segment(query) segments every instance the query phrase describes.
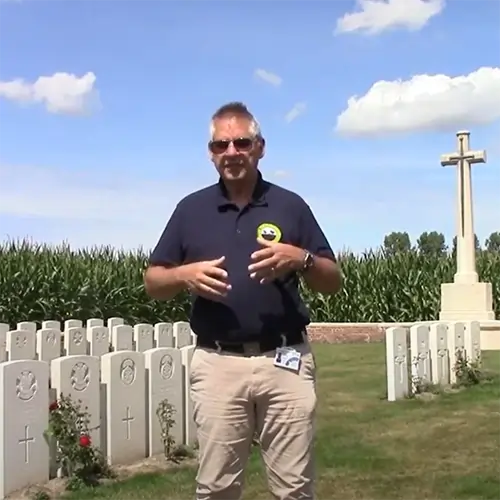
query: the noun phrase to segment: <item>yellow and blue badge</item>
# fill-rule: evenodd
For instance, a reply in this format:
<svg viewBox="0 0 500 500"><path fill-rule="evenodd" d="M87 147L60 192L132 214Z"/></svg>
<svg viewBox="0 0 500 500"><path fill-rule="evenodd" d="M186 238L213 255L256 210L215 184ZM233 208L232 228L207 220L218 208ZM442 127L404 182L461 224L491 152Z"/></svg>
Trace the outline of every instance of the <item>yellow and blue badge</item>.
<svg viewBox="0 0 500 500"><path fill-rule="evenodd" d="M282 237L282 233L279 227L272 223L266 222L259 225L257 229L257 238L261 238L267 241L271 242L276 243L280 241Z"/></svg>

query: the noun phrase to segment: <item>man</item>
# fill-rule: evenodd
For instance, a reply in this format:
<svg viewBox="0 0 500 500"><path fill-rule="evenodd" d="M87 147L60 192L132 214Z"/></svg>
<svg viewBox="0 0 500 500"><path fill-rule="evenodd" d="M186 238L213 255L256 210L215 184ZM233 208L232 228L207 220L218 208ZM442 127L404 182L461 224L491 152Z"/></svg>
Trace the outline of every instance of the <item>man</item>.
<svg viewBox="0 0 500 500"><path fill-rule="evenodd" d="M314 358L309 345L305 328L309 321L308 313L298 293L299 275L313 291L328 294L336 293L341 287L341 273L332 250L307 204L296 194L264 180L258 169L259 162L265 155L265 142L258 123L243 103L229 103L218 110L211 118L209 152L220 178L219 182L189 195L179 202L150 258L150 263L144 277L146 291L153 299L170 300L183 290L191 291L193 300L190 322L198 341L191 363L191 392L199 444L199 468L197 478L197 500L237 500L242 494L244 472L254 435L258 438L271 492L275 498L283 500L313 499L313 456L314 418L316 403Z"/></svg>

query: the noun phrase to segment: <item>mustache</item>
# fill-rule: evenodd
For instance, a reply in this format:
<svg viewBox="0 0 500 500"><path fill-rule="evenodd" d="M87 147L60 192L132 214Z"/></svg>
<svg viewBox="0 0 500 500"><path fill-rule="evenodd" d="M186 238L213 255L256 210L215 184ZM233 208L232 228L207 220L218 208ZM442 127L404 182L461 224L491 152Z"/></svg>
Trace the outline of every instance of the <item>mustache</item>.
<svg viewBox="0 0 500 500"><path fill-rule="evenodd" d="M242 157L232 157L230 158L225 158L223 162L223 166L241 165L245 165L247 163L246 158Z"/></svg>

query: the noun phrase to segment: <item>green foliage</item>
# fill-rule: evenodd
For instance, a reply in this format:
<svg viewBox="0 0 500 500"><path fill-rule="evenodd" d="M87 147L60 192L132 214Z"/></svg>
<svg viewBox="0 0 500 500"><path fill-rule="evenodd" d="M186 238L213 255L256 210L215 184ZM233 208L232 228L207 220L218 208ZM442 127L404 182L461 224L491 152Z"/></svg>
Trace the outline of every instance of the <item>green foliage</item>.
<svg viewBox="0 0 500 500"><path fill-rule="evenodd" d="M68 479L66 485L67 490L77 490L89 486L97 485L100 479L104 477L112 477L112 473L99 449L93 446L90 438L89 417L86 408L82 409L79 403L74 402L68 397L61 395L60 399L50 405L49 412L49 426L45 433L48 442L55 444L56 450L55 458L57 465Z"/></svg>
<svg viewBox="0 0 500 500"><path fill-rule="evenodd" d="M489 380L488 374L483 373L481 366L481 360L480 358L474 361L470 361L467 359L463 350L459 350L457 353L457 357L454 369L456 376L456 386L461 387L467 387L479 384L483 381Z"/></svg>
<svg viewBox="0 0 500 500"><path fill-rule="evenodd" d="M69 247L50 247L23 242L0 245L0 321L13 324L23 320L40 321L50 319L62 321L72 318L84 320L92 317L105 318L116 316L122 317L130 323L186 320L190 309L190 297L184 293L171 302L153 301L145 294L142 277L147 255L143 252L121 252L108 247L71 251ZM311 313L312 321L323 322L403 322L432 320L438 318L440 302L440 283L453 281L455 262L450 254L438 255L424 255L413 249L388 255L383 251L371 251L358 255L343 253L338 256L345 276L345 287L336 297L330 297L303 290L303 297ZM496 313L500 317L500 253L481 250L477 255L477 265L480 278L493 284Z"/></svg>

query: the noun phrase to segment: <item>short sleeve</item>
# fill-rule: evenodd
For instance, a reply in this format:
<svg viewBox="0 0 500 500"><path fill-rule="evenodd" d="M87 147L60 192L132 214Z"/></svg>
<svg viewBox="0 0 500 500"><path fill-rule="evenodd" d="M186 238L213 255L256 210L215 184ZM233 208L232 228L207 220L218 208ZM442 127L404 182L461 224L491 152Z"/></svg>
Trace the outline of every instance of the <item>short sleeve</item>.
<svg viewBox="0 0 500 500"><path fill-rule="evenodd" d="M315 217L311 209L307 203L303 202L303 206L301 208L299 218L299 232L300 230L299 238L301 247L317 256L331 259L336 262L337 260L335 255L325 235Z"/></svg>
<svg viewBox="0 0 500 500"><path fill-rule="evenodd" d="M183 232L182 213L181 206L177 205L160 238L156 246L150 256L149 261L149 265L181 265L184 260L185 254L183 242Z"/></svg>

